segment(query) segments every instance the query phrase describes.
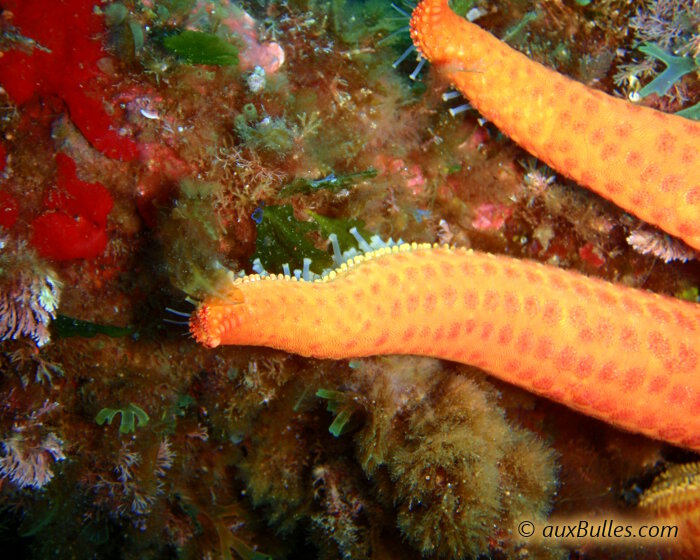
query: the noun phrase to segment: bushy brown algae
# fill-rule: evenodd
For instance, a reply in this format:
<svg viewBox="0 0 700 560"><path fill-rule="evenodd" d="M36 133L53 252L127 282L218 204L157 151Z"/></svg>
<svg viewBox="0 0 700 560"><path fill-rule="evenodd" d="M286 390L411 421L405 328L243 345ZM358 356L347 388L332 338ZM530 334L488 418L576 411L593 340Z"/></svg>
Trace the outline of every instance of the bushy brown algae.
<svg viewBox="0 0 700 560"><path fill-rule="evenodd" d="M397 525L406 539L425 555L447 558L477 556L494 548L517 549L511 531L522 518L545 519L556 491L557 468L554 456L532 433L509 422L498 405L495 392L434 360L414 358L385 358L366 362L358 368L354 377L361 387L368 420L356 436L360 461L368 475L376 477L379 471L387 471L391 482L386 499L396 507Z"/></svg>

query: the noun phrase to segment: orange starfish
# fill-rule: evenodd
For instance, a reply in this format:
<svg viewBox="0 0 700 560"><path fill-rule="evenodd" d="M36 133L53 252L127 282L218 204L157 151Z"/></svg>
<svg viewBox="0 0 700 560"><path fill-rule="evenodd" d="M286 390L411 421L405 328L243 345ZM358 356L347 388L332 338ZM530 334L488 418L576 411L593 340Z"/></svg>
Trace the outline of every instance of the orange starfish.
<svg viewBox="0 0 700 560"><path fill-rule="evenodd" d="M628 430L700 450L700 360L695 349L700 335L700 305L608 283L534 262L446 247L404 244L358 256L314 283L280 275L263 276L253 275L237 279L218 297L209 297L193 315L190 327L196 340L210 347L226 344L267 346L307 356L337 359L386 354L412 354L437 357L478 366L497 377Z"/></svg>
<svg viewBox="0 0 700 560"><path fill-rule="evenodd" d="M421 54L440 69L445 75L478 110L518 144L562 174L591 189L624 209L680 238L693 248L700 248L700 123L633 104L587 87L533 61L480 28L453 13L446 0L424 0L412 13L411 36Z"/></svg>

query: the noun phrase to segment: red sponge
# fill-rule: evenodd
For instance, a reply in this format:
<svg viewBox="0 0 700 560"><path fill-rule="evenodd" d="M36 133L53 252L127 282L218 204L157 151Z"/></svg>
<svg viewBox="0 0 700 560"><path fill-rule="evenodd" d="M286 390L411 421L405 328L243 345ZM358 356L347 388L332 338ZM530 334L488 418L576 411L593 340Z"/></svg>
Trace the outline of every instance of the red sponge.
<svg viewBox="0 0 700 560"><path fill-rule="evenodd" d="M93 258L99 256L105 249L108 239L106 232L107 217L113 206L112 197L104 186L98 183L87 183L77 178L75 162L67 155L60 153L56 156L58 170L57 177L57 189L47 195L45 205L50 211L33 221L33 234L32 243L43 257L59 260L70 260L80 258Z"/></svg>
<svg viewBox="0 0 700 560"><path fill-rule="evenodd" d="M34 233L32 242L41 256L61 261L82 258L93 258L99 256L104 250L108 240L105 229L100 227L80 216L73 217L61 212L51 212L41 216L33 222Z"/></svg>
<svg viewBox="0 0 700 560"><path fill-rule="evenodd" d="M20 105L40 99L44 101L59 98L67 106L71 119L93 146L108 157L128 161L138 154L137 145L129 137L121 134L113 116L106 111L103 102L104 94L113 78L100 71L98 62L106 56L100 40L105 31L102 17L97 14L95 9L99 3L95 0L3 0L2 7L13 14L12 24L18 28L19 33L36 41L36 46L5 49L0 60L0 83L15 103Z"/></svg>
<svg viewBox="0 0 700 560"><path fill-rule="evenodd" d="M70 157L63 153L58 153L55 157L57 165L57 183L58 189L51 191L48 195L45 203L48 208L60 210L68 214L78 215L88 219L97 225L104 227L106 223L107 217L113 206L113 200L107 189L101 183L90 183L84 182L77 178L76 171L76 164Z"/></svg>

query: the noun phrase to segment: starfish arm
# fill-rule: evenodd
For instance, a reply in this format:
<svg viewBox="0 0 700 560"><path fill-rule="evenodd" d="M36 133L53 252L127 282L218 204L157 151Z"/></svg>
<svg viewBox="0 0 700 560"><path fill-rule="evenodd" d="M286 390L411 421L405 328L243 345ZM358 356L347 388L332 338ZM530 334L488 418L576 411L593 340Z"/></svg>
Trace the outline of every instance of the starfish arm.
<svg viewBox="0 0 700 560"><path fill-rule="evenodd" d="M424 0L413 12L411 27L412 38L419 51L442 71L445 75L479 111L522 147L561 173L648 222L683 240L694 249L700 248L700 123L618 99L574 81L529 59L479 27L454 14L445 0Z"/></svg>
<svg viewBox="0 0 700 560"><path fill-rule="evenodd" d="M319 282L297 281L286 276L248 277L234 281L226 295L206 300L191 319L191 331L198 341L212 347L224 344L267 346L306 356L337 359L390 354L411 354L436 357L477 366L503 380L623 428L700 451L700 361L696 349L700 333L700 306L695 304L586 277L580 274L531 262L460 249L404 245L399 248L366 255L352 266L336 270Z"/></svg>

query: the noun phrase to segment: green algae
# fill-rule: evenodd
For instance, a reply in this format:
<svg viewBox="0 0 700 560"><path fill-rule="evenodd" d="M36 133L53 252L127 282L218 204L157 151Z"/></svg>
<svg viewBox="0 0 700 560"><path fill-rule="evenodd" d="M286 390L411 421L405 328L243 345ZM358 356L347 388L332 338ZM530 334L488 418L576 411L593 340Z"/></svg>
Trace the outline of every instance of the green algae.
<svg viewBox="0 0 700 560"><path fill-rule="evenodd" d="M329 428L329 432L336 438L350 431L352 427L356 426L357 422L351 422L353 416L360 408L358 404L354 401L353 395L340 391L325 389L318 389L315 396L327 400L327 411L334 415L334 419Z"/></svg>
<svg viewBox="0 0 700 560"><path fill-rule="evenodd" d="M662 96L666 94L676 82L684 76L700 67L700 60L689 57L671 55L655 44L651 43L647 43L638 49L653 58L662 61L666 66L665 70L642 88L639 92L639 96L643 98L653 93Z"/></svg>
<svg viewBox="0 0 700 560"><path fill-rule="evenodd" d="M134 433L137 427L145 427L149 420L148 414L141 408L133 403L131 403L124 408L115 409L109 408L104 408L99 411L95 418L95 422L99 425L103 425L105 422L110 425L117 414L121 415L119 431L122 434Z"/></svg>
<svg viewBox="0 0 700 560"><path fill-rule="evenodd" d="M257 117L257 111L251 103L244 106L244 112L236 116L234 123L236 132L242 140L245 146L253 150L260 150L281 155L286 154L292 150L299 135L297 128L282 118L266 116L257 122L253 122Z"/></svg>
<svg viewBox="0 0 700 560"><path fill-rule="evenodd" d="M700 103L699 103L677 112L674 114L693 120L700 121Z"/></svg>
<svg viewBox="0 0 700 560"><path fill-rule="evenodd" d="M193 64L224 66L237 66L239 62L237 46L213 34L197 31L186 30L179 34L166 37L163 41L163 45L169 50L188 63Z"/></svg>
<svg viewBox="0 0 700 560"><path fill-rule="evenodd" d="M279 206L262 206L254 212L253 219L257 224L256 248L251 260L259 259L264 268L269 271L278 271L287 263L291 269L302 269L304 258L311 258L310 270L318 274L333 265L333 259L329 252L319 249L309 236L313 234L326 239L333 233L337 235L342 251L358 246L357 241L349 232L354 226L363 236L370 237L361 220L355 219L345 219L326 217L306 209L306 213L312 221L303 221L295 218L291 204Z"/></svg>
<svg viewBox="0 0 700 560"><path fill-rule="evenodd" d="M80 337L91 338L101 334L111 337L123 337L134 333L134 327L120 327L112 325L105 325L70 317L64 315L58 314L52 323L52 329L56 336L64 338L73 337Z"/></svg>
<svg viewBox="0 0 700 560"><path fill-rule="evenodd" d="M311 271L320 272L333 262L329 254L317 248L307 235L318 230L318 226L311 222L306 222L299 220L294 216L292 205L264 206L257 210L254 219L258 220L257 231L256 248L252 259L259 259L266 269L276 271L281 270L283 264L289 264L292 269L303 267L303 258L312 258Z"/></svg>
<svg viewBox="0 0 700 560"><path fill-rule="evenodd" d="M341 250L347 250L351 248L358 248L358 243L355 237L349 233L352 228L356 228L361 235L366 238L370 238L372 234L366 229L363 221L358 219L333 218L320 215L307 209L307 214L312 217L317 224L322 235L327 238L333 233L337 236Z"/></svg>

